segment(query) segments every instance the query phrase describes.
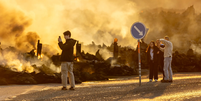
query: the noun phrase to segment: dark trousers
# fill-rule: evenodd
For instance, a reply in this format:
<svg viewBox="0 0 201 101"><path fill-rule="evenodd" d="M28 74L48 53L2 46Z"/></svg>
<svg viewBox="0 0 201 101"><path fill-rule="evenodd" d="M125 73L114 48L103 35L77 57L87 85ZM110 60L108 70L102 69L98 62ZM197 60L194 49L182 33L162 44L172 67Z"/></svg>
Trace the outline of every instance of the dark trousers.
<svg viewBox="0 0 201 101"><path fill-rule="evenodd" d="M163 65L159 64L158 67L160 70L158 71L162 72L163 76L163 81L165 76L164 73L164 67L163 69L164 65L162 64Z"/></svg>
<svg viewBox="0 0 201 101"><path fill-rule="evenodd" d="M163 81L165 77L164 70L162 71L163 75Z"/></svg>
<svg viewBox="0 0 201 101"><path fill-rule="evenodd" d="M153 62L155 61L150 61L149 67L150 65L149 70L149 79L153 79L154 76L154 79L158 79L158 66Z"/></svg>

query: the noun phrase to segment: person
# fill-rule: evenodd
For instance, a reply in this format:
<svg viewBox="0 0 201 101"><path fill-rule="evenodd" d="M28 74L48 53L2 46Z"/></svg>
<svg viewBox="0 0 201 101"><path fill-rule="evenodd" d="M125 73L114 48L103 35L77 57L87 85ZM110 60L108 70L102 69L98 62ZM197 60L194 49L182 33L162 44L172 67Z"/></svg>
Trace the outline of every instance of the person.
<svg viewBox="0 0 201 101"><path fill-rule="evenodd" d="M164 44L163 44L158 40L160 39L157 39L156 44L159 50L159 54L157 54L158 64L159 71L161 71L163 75L163 79L161 80L164 80L164 76L165 77L163 68L164 66L164 51L163 53L160 49L160 47L164 48L165 47Z"/></svg>
<svg viewBox="0 0 201 101"><path fill-rule="evenodd" d="M169 82L173 82L172 74L173 76L173 74L171 66L172 58L173 46L172 42L169 41L169 37L167 36L166 35L164 39L160 39L159 41L160 41L166 46L164 48L160 47L160 51L161 49L164 53L164 76L165 74L164 80L162 80L160 81L164 83Z"/></svg>
<svg viewBox="0 0 201 101"><path fill-rule="evenodd" d="M146 50L147 56L147 61L149 68L149 82L152 82L153 78L153 76L156 83L158 80L158 65L157 54L159 54L159 50L158 47L155 46L155 42L153 41L152 40L147 48L147 52Z"/></svg>
<svg viewBox="0 0 201 101"><path fill-rule="evenodd" d="M71 33L70 31L66 31L62 34L64 34L64 39L65 37L66 41L67 42L63 43L61 38L60 35L58 39L59 43L58 44L60 48L62 51L60 59L61 63L61 75L62 73L61 78L63 87L62 90L67 90L66 85L67 87L67 76L68 74L70 85L72 86L68 89L71 90L75 90L75 83L73 71L73 62L74 58L73 56L74 46L76 42L76 40L69 38L71 37Z"/></svg>

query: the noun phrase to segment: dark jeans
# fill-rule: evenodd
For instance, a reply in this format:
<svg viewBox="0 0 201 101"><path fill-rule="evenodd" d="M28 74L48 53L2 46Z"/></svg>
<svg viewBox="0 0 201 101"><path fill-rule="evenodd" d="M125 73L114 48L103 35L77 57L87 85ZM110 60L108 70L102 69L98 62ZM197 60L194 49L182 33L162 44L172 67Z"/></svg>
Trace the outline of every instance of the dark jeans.
<svg viewBox="0 0 201 101"><path fill-rule="evenodd" d="M163 75L163 79L164 81L164 76L165 78L163 67L164 65L159 64L158 67L160 70L161 73L162 71Z"/></svg>
<svg viewBox="0 0 201 101"><path fill-rule="evenodd" d="M162 71L163 75L163 81L165 77L164 70Z"/></svg>
<svg viewBox="0 0 201 101"><path fill-rule="evenodd" d="M154 76L154 79L158 79L158 66L153 62L155 61L150 61L149 67L150 65L149 70L149 79L153 79Z"/></svg>

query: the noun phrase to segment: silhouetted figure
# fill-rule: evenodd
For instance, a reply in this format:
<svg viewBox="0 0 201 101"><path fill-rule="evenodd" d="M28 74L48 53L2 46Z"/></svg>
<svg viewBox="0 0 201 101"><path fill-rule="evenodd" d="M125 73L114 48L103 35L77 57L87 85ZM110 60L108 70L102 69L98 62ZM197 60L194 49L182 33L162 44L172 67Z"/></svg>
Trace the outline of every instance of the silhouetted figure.
<svg viewBox="0 0 201 101"><path fill-rule="evenodd" d="M116 37L114 40L114 50L113 55L114 59L117 59L118 57L118 44L117 43L118 39Z"/></svg>
<svg viewBox="0 0 201 101"><path fill-rule="evenodd" d="M158 64L159 68L163 74L163 81L165 76L164 71L164 51L163 53L160 49L159 51L158 58L159 62L158 60L159 63ZM161 44L160 47L163 48L166 46L163 44Z"/></svg>
<svg viewBox="0 0 201 101"><path fill-rule="evenodd" d="M165 74L164 76L164 69L163 71L164 67L163 69L164 65L164 52L160 50L160 48L164 48L165 47L163 43L162 45L158 39L156 42L156 44L159 49L159 54L157 54L158 64L159 71L163 73L163 81L164 79Z"/></svg>
<svg viewBox="0 0 201 101"><path fill-rule="evenodd" d="M80 45L79 41L77 41L76 48L76 56L79 56L81 53L81 43Z"/></svg>
<svg viewBox="0 0 201 101"><path fill-rule="evenodd" d="M37 57L40 56L41 56L42 47L42 43L41 45L40 40L38 40L37 49Z"/></svg>

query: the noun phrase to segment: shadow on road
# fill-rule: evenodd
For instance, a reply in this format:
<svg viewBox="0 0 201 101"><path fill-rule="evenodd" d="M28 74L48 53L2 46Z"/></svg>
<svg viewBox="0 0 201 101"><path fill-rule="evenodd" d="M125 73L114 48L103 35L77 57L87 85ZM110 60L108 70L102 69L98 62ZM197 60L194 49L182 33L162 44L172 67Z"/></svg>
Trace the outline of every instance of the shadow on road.
<svg viewBox="0 0 201 101"><path fill-rule="evenodd" d="M169 85L171 85L171 83L167 83L155 82L149 82L145 83L142 83L142 85L134 88L134 89L131 90L127 93L121 96L118 100L127 99L139 98L143 98L154 99L154 98L162 95Z"/></svg>

